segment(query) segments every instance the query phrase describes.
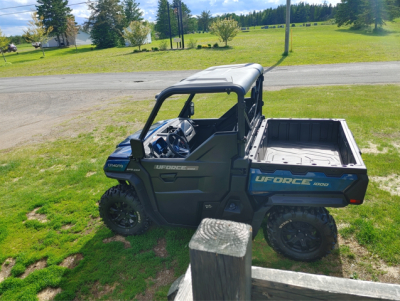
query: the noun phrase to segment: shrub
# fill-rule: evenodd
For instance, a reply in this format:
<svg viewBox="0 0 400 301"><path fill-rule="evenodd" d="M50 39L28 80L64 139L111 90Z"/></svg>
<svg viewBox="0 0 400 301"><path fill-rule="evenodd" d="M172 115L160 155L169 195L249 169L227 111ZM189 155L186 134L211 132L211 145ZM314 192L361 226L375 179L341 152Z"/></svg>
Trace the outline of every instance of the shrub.
<svg viewBox="0 0 400 301"><path fill-rule="evenodd" d="M124 28L123 32L123 36L125 40L127 40L130 42L131 46L138 46L140 51L142 45L144 45L148 35L151 29L150 28L147 24L146 22L138 21L131 21L128 27ZM126 45L122 45L120 46L124 46Z"/></svg>
<svg viewBox="0 0 400 301"><path fill-rule="evenodd" d="M155 51L159 51L160 50L156 47L155 47L151 50Z"/></svg>
<svg viewBox="0 0 400 301"><path fill-rule="evenodd" d="M216 42L213 46L213 48L218 48L219 46L218 42L217 44Z"/></svg>
<svg viewBox="0 0 400 301"><path fill-rule="evenodd" d="M168 44L166 40L164 40L160 42L159 47L160 50L163 51L167 50L167 46Z"/></svg>
<svg viewBox="0 0 400 301"><path fill-rule="evenodd" d="M195 48L197 44L197 40L195 40L192 38L191 38L188 43L188 47L189 49L194 48Z"/></svg>
<svg viewBox="0 0 400 301"><path fill-rule="evenodd" d="M202 45L197 45L197 49L201 49L202 47Z"/></svg>
<svg viewBox="0 0 400 301"><path fill-rule="evenodd" d="M225 42L225 46L227 46L228 41L230 41L239 33L240 29L238 25L238 22L230 18L222 20L218 19L210 25L210 30L211 34L217 35L219 38L220 42Z"/></svg>
<svg viewBox="0 0 400 301"><path fill-rule="evenodd" d="M135 53L140 52L138 49L135 49L133 52Z"/></svg>
<svg viewBox="0 0 400 301"><path fill-rule="evenodd" d="M211 48L211 44L208 44L208 47Z"/></svg>
<svg viewBox="0 0 400 301"><path fill-rule="evenodd" d="M145 47L144 49L143 47L142 52L147 52L148 51Z"/></svg>
<svg viewBox="0 0 400 301"><path fill-rule="evenodd" d="M207 45L202 45L202 48L209 48L209 46Z"/></svg>

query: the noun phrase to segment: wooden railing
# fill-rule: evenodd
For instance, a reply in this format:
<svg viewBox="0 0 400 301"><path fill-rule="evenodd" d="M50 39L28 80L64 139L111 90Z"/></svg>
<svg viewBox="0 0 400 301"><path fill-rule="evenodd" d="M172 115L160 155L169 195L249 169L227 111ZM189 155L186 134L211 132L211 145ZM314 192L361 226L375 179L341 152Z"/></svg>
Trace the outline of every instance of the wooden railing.
<svg viewBox="0 0 400 301"><path fill-rule="evenodd" d="M172 284L168 294L168 300L182 301L201 300L346 300L400 300L400 285L389 284L317 275L296 272L271 269L251 266L252 250L252 230L250 225L230 221L210 219L204 219L189 243L190 257L190 264L186 272Z"/></svg>

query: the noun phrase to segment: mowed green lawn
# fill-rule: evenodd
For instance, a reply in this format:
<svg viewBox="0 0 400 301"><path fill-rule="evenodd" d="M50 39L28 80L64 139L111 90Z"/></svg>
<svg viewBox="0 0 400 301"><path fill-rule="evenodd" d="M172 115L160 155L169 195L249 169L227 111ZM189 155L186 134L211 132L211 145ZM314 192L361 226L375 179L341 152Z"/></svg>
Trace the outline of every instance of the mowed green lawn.
<svg viewBox="0 0 400 301"><path fill-rule="evenodd" d="M38 144L0 151L0 265L6 266L16 259L9 278L0 283L0 300L34 300L39 292L46 288L62 288L56 300L86 300L91 298L112 300L142 298L144 293L148 299L165 299L170 283L185 271L189 262L188 242L194 230L153 226L145 235L126 238L131 247L125 248L122 242L103 243L103 240L115 236L99 220L97 203L103 193L118 182L105 177L102 168L107 157L114 149L116 144L128 135L141 128L154 104L154 100L138 101L123 99L105 109L63 125L60 131L66 131L73 124L84 130L79 135ZM400 262L400 196L390 193L378 182L371 180L364 205L330 210L339 226L341 238L338 248L335 252L324 259L313 263L299 263L278 255L268 247L260 230L253 244L253 265L360 279L400 283L399 279L389 273L391 269L398 270ZM363 154L370 177L400 176L400 120L399 85L377 85L373 86L336 86L312 88L296 88L264 93L265 106L263 110L266 117L345 118L360 148L371 147L370 142L377 145L377 151ZM234 103L234 97L232 93L228 100L226 95L208 95L195 98L196 118L201 118L221 115ZM167 102L158 116L158 120L176 117L182 101L172 100ZM59 265L64 259L77 253L83 258L73 270ZM32 272L25 279L20 278L29 266L41 260L46 260L46 267ZM28 220L28 214L35 209L42 221L35 219ZM166 253L161 257L157 252L165 247Z"/></svg>
<svg viewBox="0 0 400 301"><path fill-rule="evenodd" d="M347 28L339 28L334 25L321 25L309 27L295 27L291 28L293 35L293 52L287 57L282 57L284 46L284 29L270 29L250 28L250 32L240 32L236 38L229 43L230 48L193 49L181 51L165 51L141 53L131 53L135 48L127 47L98 50L91 50L91 46L79 46L77 53L74 47L59 49L48 49L44 59L40 49L22 52L18 54L14 53L6 54L7 59L13 65L5 65L0 61L0 77L87 73L112 72L124 72L202 69L216 65L256 62L264 66L283 65L322 64L400 60L400 18L394 23L388 23L380 34L374 34L363 31L354 31ZM217 37L210 34L189 34L185 36L186 45L190 39L198 40L198 44L213 44L218 41ZM149 49L159 46L160 41L155 41L151 44L142 47Z"/></svg>

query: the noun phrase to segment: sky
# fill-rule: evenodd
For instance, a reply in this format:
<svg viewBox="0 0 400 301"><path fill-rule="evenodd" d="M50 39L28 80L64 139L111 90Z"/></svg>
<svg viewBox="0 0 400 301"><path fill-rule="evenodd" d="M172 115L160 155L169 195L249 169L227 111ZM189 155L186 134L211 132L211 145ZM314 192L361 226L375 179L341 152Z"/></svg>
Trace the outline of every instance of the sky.
<svg viewBox="0 0 400 301"><path fill-rule="evenodd" d="M257 11L275 7L286 4L286 0L186 0L184 1L191 11L193 15L198 15L204 10L210 10L212 15L227 13L245 14L255 10ZM15 35L21 35L26 27L30 17L30 12L35 9L36 0L0 0L0 29L6 36ZM83 2L86 0L68 0L73 14L78 24L82 24L90 14L86 4L70 5ZM140 4L140 8L143 12L144 19L151 21L155 21L158 0L137 0ZM304 2L318 4L322 4L324 0L303 1ZM333 5L337 4L341 0L325 0ZM303 0L292 0L291 4L295 4ZM29 6L14 8L9 8L12 7L26 5L34 4Z"/></svg>

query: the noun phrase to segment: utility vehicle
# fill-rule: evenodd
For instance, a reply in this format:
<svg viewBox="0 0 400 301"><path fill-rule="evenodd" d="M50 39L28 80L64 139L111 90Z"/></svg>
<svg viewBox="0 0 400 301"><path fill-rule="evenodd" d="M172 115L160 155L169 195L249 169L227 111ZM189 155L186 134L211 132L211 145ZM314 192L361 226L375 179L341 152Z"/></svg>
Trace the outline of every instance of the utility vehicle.
<svg viewBox="0 0 400 301"><path fill-rule="evenodd" d="M17 47L12 43L11 43L9 44L8 45L7 52L15 52L17 51Z"/></svg>
<svg viewBox="0 0 400 301"><path fill-rule="evenodd" d="M155 105L143 129L126 138L107 159L104 168L106 176L117 180L120 184L109 189L101 198L99 209L104 223L116 233L123 235L136 235L145 232L151 221L159 225L197 227L204 217L231 220L252 225L254 238L262 224L266 241L276 251L295 260L312 261L329 254L337 242L337 230L334 219L324 207L342 207L362 204L368 184L367 171L356 143L344 119L317 119L265 118L262 114L264 69L259 64L243 64L212 67L197 73L166 89L156 96ZM224 93L234 93L234 105L219 118L195 119L194 103L200 104L202 93ZM187 95L177 118L154 122L159 111L167 99L174 95ZM177 101L175 96L168 103Z"/></svg>

